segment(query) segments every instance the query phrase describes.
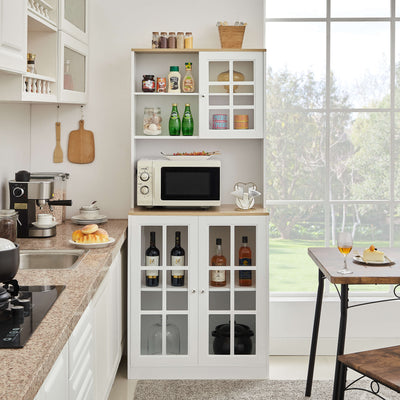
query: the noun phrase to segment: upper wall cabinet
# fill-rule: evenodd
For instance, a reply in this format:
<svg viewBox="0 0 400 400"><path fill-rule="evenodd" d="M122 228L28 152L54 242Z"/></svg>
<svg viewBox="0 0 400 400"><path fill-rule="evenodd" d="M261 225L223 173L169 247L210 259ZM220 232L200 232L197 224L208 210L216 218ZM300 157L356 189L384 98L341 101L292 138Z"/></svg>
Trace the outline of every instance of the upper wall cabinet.
<svg viewBox="0 0 400 400"><path fill-rule="evenodd" d="M26 69L26 26L27 22L26 13L27 13L26 0L0 0L0 69L12 73L23 73Z"/></svg>
<svg viewBox="0 0 400 400"><path fill-rule="evenodd" d="M87 0L0 0L1 7L0 12L0 75L0 101L13 101L75 103L81 104L87 102L87 56L88 52L87 39ZM9 54L15 54L19 47L19 67L13 64ZM27 54L32 54L33 64L27 65ZM2 73L4 71L16 73L14 75ZM17 13L23 15L16 20ZM18 37L15 32L21 32ZM7 19L9 13L12 17Z"/></svg>
<svg viewBox="0 0 400 400"><path fill-rule="evenodd" d="M59 15L60 21L59 26L60 30L69 34L75 38L87 44L88 42L87 24L88 18L87 6L88 0L60 0L60 4Z"/></svg>

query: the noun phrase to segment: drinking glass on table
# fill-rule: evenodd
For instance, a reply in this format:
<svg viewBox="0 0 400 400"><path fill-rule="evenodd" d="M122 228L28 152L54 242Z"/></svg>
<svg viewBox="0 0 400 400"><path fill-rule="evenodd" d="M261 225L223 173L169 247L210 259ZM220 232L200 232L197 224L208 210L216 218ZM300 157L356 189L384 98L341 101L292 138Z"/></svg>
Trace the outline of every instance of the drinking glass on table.
<svg viewBox="0 0 400 400"><path fill-rule="evenodd" d="M337 241L337 245L339 250L344 256L344 268L338 271L338 273L343 274L350 274L354 272L350 270L349 270L347 266L347 256L350 252L352 250L353 242L352 236L351 233L347 232L340 232L338 235Z"/></svg>

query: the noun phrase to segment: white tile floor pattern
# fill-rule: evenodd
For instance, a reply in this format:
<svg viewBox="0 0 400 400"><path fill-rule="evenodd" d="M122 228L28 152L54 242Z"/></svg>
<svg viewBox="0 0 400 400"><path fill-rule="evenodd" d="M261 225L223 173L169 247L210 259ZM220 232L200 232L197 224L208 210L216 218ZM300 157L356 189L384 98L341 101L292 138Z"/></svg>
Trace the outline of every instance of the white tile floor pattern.
<svg viewBox="0 0 400 400"><path fill-rule="evenodd" d="M270 380L306 380L308 364L308 356L270 356ZM126 359L123 357L117 375L108 400L133 400L137 380L128 380L126 377ZM317 356L314 375L314 379L319 380L332 380L334 375L335 363L335 356Z"/></svg>

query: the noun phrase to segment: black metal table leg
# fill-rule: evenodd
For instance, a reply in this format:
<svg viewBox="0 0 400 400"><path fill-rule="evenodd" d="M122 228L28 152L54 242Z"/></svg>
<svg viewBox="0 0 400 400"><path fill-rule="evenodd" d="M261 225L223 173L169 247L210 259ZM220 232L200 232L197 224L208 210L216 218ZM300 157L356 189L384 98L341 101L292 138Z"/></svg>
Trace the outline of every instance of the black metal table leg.
<svg viewBox="0 0 400 400"><path fill-rule="evenodd" d="M310 398L311 393L313 378L315 361L317 344L321 311L322 302L324 287L324 281L325 277L319 269L319 281L317 295L315 310L311 345L310 352L308 370L306 388L305 396Z"/></svg>
<svg viewBox="0 0 400 400"><path fill-rule="evenodd" d="M348 299L348 284L341 284L340 320L337 349L337 356L342 355L344 352L346 332L347 321ZM346 383L346 370L340 362L336 359L335 375L334 380L333 396L332 399L335 400L343 400L344 394L343 387Z"/></svg>

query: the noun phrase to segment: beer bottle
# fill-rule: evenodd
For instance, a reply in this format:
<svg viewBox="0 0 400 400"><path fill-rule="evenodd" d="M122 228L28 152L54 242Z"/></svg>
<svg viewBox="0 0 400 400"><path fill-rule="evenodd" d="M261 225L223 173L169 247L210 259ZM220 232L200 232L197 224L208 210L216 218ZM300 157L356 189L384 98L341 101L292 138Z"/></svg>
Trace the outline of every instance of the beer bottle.
<svg viewBox="0 0 400 400"><path fill-rule="evenodd" d="M169 121L169 134L172 136L180 136L181 124L176 102L175 104L172 104L172 109Z"/></svg>
<svg viewBox="0 0 400 400"><path fill-rule="evenodd" d="M194 123L193 122L193 118L191 113L190 104L186 104L184 114L182 120L182 135L187 136L192 136L193 134L193 127Z"/></svg>

